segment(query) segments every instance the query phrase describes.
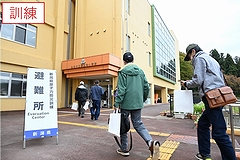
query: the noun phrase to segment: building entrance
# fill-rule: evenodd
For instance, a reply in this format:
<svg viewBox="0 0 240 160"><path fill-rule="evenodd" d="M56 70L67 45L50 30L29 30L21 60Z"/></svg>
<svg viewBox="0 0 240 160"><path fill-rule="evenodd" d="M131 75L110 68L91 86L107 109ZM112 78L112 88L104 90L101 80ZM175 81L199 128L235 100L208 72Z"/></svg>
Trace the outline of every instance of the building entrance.
<svg viewBox="0 0 240 160"><path fill-rule="evenodd" d="M100 84L104 90L104 95L102 97L102 105L100 105L104 108L111 108L112 106L112 84L111 86L110 81L108 84L102 85Z"/></svg>

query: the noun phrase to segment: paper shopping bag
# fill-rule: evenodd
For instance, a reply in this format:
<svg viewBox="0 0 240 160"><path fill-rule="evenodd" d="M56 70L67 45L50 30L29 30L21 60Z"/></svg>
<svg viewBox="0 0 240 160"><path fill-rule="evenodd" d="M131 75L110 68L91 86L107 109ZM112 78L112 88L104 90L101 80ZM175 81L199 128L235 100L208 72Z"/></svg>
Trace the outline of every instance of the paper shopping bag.
<svg viewBox="0 0 240 160"><path fill-rule="evenodd" d="M113 134L119 137L120 137L120 125L121 117L121 113L110 113L110 117L109 121L108 132Z"/></svg>
<svg viewBox="0 0 240 160"><path fill-rule="evenodd" d="M73 102L71 109L76 110L78 110L78 102Z"/></svg>
<svg viewBox="0 0 240 160"><path fill-rule="evenodd" d="M192 90L174 90L174 112L180 112L189 113L193 113L193 97Z"/></svg>
<svg viewBox="0 0 240 160"><path fill-rule="evenodd" d="M86 110L87 110L89 105L89 101L86 101L86 102L83 108Z"/></svg>

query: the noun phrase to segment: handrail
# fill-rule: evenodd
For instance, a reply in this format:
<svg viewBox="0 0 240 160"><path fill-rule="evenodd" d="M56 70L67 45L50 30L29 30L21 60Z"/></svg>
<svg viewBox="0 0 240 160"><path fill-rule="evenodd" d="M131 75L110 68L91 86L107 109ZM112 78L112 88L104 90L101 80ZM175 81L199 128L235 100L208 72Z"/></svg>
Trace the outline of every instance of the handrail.
<svg viewBox="0 0 240 160"><path fill-rule="evenodd" d="M235 142L234 127L233 116L232 107L240 107L240 104L238 103L234 103L226 105L229 106L229 110L230 118L229 116L230 120L230 124L231 134L232 145L235 151Z"/></svg>

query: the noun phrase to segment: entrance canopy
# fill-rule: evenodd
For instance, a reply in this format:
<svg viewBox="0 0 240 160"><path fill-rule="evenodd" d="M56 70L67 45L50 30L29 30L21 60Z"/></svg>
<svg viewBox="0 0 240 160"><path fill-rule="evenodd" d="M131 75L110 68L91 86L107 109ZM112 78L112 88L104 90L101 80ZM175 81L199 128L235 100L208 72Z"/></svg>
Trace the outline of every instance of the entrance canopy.
<svg viewBox="0 0 240 160"><path fill-rule="evenodd" d="M118 70L120 69L121 65L121 59L113 54L107 53L105 54L104 54L93 56L86 57L73 59L70 60L62 61L62 70L68 79L69 78L77 78L81 77L81 78L100 77L105 78L115 76L117 76Z"/></svg>

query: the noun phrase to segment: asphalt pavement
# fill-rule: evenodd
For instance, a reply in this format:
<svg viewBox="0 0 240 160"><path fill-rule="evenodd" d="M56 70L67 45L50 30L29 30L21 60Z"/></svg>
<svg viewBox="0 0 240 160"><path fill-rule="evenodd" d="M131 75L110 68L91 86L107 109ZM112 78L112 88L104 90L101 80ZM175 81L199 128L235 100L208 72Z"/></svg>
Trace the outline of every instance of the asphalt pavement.
<svg viewBox="0 0 240 160"><path fill-rule="evenodd" d="M113 109L103 108L102 107L100 116L97 121L91 120L89 111L87 110L84 118L79 117L77 112L68 108L63 108L58 110L58 129L59 133L57 145L57 137L47 137L38 139L26 140L26 149L23 149L24 111L15 111L1 112L1 160L121 160L125 159L132 160L150 160L150 153L146 144L131 126L133 138L133 146L129 157L124 157L116 153L118 147L113 137L113 135L107 132L109 114L113 112ZM148 129L154 140L159 140L161 144L160 151L160 160L195 160L194 156L198 151L197 139L196 134L196 129L193 120L185 118L181 119L170 117L162 116L158 113L165 110L169 110L169 104L146 105L142 111L142 120L146 128ZM221 158L220 152L216 144L212 140L211 147L212 160L220 160ZM239 136L235 136L236 140L235 142L239 142L240 138Z"/></svg>

